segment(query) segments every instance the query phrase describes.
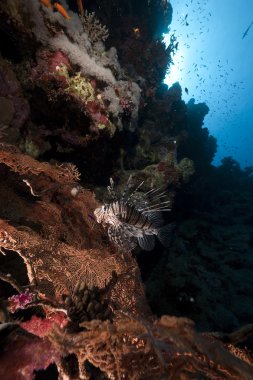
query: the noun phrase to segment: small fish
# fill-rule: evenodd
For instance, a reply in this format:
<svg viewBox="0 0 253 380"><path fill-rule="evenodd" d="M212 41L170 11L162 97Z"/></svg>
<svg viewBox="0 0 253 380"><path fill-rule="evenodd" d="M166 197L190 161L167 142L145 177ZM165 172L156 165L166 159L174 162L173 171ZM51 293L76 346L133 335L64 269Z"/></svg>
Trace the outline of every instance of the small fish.
<svg viewBox="0 0 253 380"><path fill-rule="evenodd" d="M50 0L40 0L41 4L42 4L46 7L52 9L53 9L52 5Z"/></svg>
<svg viewBox="0 0 253 380"><path fill-rule="evenodd" d="M187 87L185 87L185 91L188 96L188 94L189 92Z"/></svg>
<svg viewBox="0 0 253 380"><path fill-rule="evenodd" d="M253 24L253 21L252 21L249 26L244 33L242 37L243 40L246 36L247 36L250 29Z"/></svg>
<svg viewBox="0 0 253 380"><path fill-rule="evenodd" d="M138 196L137 191L143 183L143 181L132 193L128 194L126 188L121 197L117 197L113 190L113 182L111 178L111 187L108 187L109 192L113 195L114 199L111 203L107 203L96 209L94 213L96 220L105 227L109 224L108 231L109 239L113 242L120 248L124 250L132 250L138 245L144 250L149 251L153 249L155 245L155 236L157 236L161 243L165 246L169 246L171 238L171 224L162 226L163 222L161 215L161 211L170 211L169 207L170 201L161 201L162 198L166 197L166 192L158 193L159 189L153 189L147 192Z"/></svg>
<svg viewBox="0 0 253 380"><path fill-rule="evenodd" d="M138 38L139 38L141 33L140 28L136 27L135 27L132 29L137 39Z"/></svg>
<svg viewBox="0 0 253 380"><path fill-rule="evenodd" d="M56 2L55 1L54 6L56 9L64 18L69 20L71 18L68 14L64 7L60 4Z"/></svg>

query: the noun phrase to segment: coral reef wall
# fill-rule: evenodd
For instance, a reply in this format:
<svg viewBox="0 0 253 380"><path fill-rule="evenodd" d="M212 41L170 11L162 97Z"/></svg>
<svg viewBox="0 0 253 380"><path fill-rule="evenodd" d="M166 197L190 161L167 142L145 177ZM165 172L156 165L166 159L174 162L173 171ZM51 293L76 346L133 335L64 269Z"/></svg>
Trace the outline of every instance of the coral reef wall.
<svg viewBox="0 0 253 380"><path fill-rule="evenodd" d="M151 309L154 305L152 293L147 302L143 280L142 264L138 265L135 252L123 251L111 242L105 228L96 222L94 211L107 197L106 187L111 176L121 194L130 176L137 185L144 180L143 191L162 186L171 205L190 186L193 176L199 176L211 169L211 163L217 144L202 126L207 106L191 102L187 105L181 100L181 89L178 82L168 89L162 82L176 48L174 36L167 48L162 41L162 32L167 29L172 17L170 2L157 0L145 1L62 1L54 4L46 0L10 0L0 2L0 28L2 35L0 46L0 197L1 201L0 212L0 377L7 380L39 379L41 373L49 379L129 379L144 380L206 378L233 379L251 379L253 375L252 358L249 352L235 345L253 332L251 325L232 333L198 333L190 319L164 315L158 319ZM157 244L156 249L161 254L169 252ZM160 278L168 276L165 270Z"/></svg>

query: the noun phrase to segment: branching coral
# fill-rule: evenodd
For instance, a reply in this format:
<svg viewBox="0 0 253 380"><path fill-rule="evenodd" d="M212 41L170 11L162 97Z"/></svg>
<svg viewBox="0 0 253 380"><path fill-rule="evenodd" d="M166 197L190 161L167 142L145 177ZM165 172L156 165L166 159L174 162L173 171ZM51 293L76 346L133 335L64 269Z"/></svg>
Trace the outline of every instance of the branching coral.
<svg viewBox="0 0 253 380"><path fill-rule="evenodd" d="M78 170L71 164L61 165L52 169L49 163L42 163L38 164L37 162L27 155L28 156L23 155L16 147L10 145L2 144L0 146L0 162L9 167L13 171L21 175L32 175L36 176L41 174L42 175L47 175L49 179L58 183L59 184L73 183L74 181L78 181L79 177Z"/></svg>
<svg viewBox="0 0 253 380"><path fill-rule="evenodd" d="M83 25L84 31L87 33L88 37L92 43L95 43L99 41L103 41L103 42L108 38L109 34L108 29L103 25L101 25L94 12L90 13L87 12L87 9L84 14L80 16L82 25Z"/></svg>

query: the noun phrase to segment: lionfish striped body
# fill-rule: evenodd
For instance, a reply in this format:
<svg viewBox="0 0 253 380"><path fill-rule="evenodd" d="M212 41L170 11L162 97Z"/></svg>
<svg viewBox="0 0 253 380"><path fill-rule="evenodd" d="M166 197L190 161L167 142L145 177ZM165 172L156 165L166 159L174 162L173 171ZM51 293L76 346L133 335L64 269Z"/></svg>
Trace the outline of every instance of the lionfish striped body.
<svg viewBox="0 0 253 380"><path fill-rule="evenodd" d="M137 191L143 183L143 182L130 194L125 190L122 196L118 199L113 190L113 182L111 179L111 187L108 187L109 192L113 195L115 201L105 204L94 211L97 222L105 225L109 225L108 230L108 236L114 243L122 249L131 250L138 244L145 250L153 250L155 243L155 235L166 247L170 240L171 225L162 227L161 211L169 211L168 207L169 201L161 202L160 198L165 197L164 193L158 194L154 189L138 197ZM129 184L131 176L127 183Z"/></svg>

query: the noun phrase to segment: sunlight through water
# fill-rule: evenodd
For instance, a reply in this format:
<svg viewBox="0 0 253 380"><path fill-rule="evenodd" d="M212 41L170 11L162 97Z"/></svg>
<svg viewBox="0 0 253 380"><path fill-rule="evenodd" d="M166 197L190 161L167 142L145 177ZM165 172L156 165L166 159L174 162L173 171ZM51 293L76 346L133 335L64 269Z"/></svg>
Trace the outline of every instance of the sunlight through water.
<svg viewBox="0 0 253 380"><path fill-rule="evenodd" d="M197 103L205 102L210 110L204 121L204 127L208 128L210 133L218 139L218 150L213 164L219 164L221 159L225 156L232 156L243 166L248 166L253 164L252 146L253 142L253 99L252 95L253 87L253 77L252 73L253 61L253 52L251 47L253 43L253 28L245 38L241 38L253 18L253 1L245 0L243 8L239 0L225 0L221 2L217 0L203 1L195 0L171 1L173 9L173 16L170 33L164 36L164 40L168 45L171 34L174 34L178 43L178 49L173 58L174 64L170 66L164 82L169 86L178 81L182 88L183 101L187 102L193 97Z"/></svg>

